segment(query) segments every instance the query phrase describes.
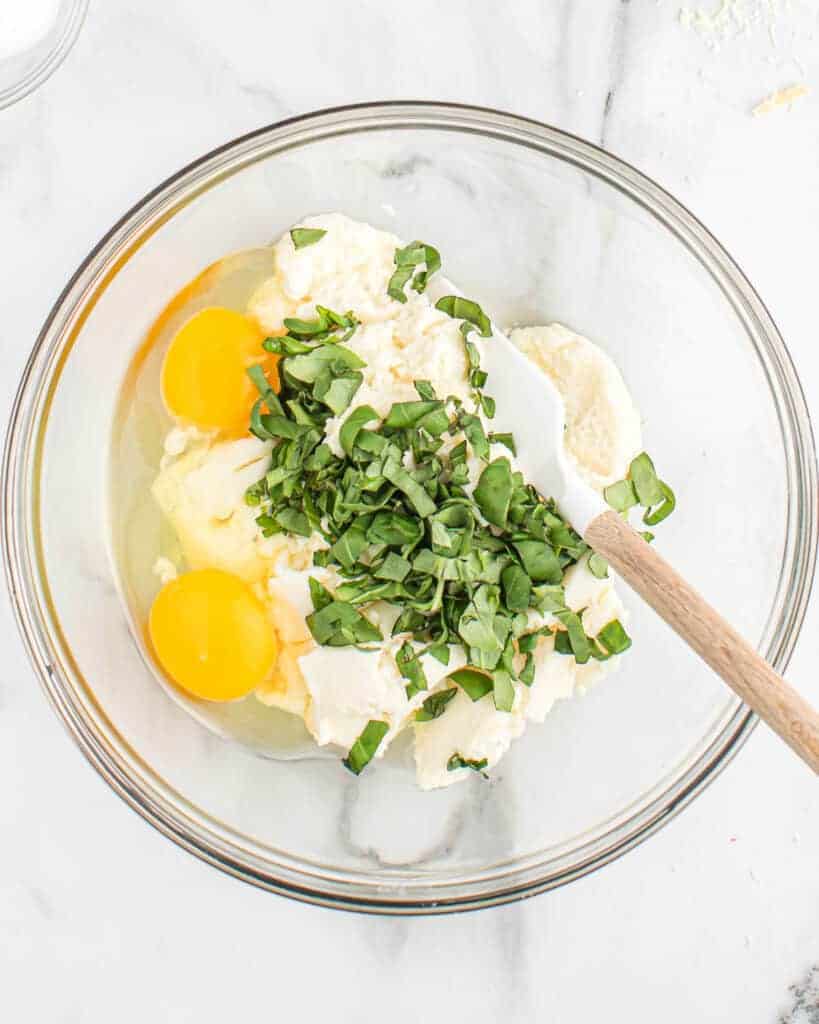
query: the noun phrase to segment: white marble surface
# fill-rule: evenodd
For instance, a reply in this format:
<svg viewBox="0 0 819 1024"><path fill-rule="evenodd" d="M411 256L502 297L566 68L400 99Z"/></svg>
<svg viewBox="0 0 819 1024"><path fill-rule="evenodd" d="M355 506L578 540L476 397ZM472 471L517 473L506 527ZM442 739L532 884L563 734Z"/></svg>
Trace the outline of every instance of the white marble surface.
<svg viewBox="0 0 819 1024"><path fill-rule="evenodd" d="M658 836L595 876L529 902L476 915L420 920L375 919L312 909L254 891L197 862L160 837L112 795L75 750L37 689L3 593L0 603L0 1001L7 1019L22 1022L209 1022L253 1016L339 1020L589 1021L594 1019L812 1023L819 1016L819 879L819 805L815 778L761 727L720 780ZM498 107L543 120L605 144L658 180L701 216L743 266L773 311L794 356L813 412L819 412L815 241L819 231L819 7L815 0L726 2L724 8L762 14L739 35L736 21L712 35L679 24L679 3L663 0L532 0L502 6L478 0L396 6L305 0L292 7L249 0L220 5L92 0L89 21L65 66L37 93L0 115L0 406L4 416L34 336L65 279L107 227L152 185L210 147L259 125L313 108L372 99L446 99ZM811 686L816 669L819 602L814 602L789 673L795 685ZM801 80L817 90L792 108L753 118L749 109L771 91Z"/></svg>

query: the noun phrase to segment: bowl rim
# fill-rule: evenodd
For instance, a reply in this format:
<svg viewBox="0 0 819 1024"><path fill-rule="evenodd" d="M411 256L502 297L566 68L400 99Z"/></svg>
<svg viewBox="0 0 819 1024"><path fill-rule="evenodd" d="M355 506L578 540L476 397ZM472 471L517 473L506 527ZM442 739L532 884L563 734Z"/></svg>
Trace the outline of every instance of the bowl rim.
<svg viewBox="0 0 819 1024"><path fill-rule="evenodd" d="M36 527L36 494L44 421L34 438L36 412L43 407L43 390L53 392L71 345L64 351L68 322L93 308L94 293L119 252L137 248L152 217L159 219L153 230L217 181L220 161L229 155L235 162L230 174L249 164L255 143L291 139L290 146L307 144L330 136L369 130L428 128L477 133L543 150L600 178L642 206L687 247L710 274L745 325L772 392L787 458L788 490L786 552L776 594L781 599L786 563L791 566L787 608L766 628L766 656L780 672L786 668L800 631L810 595L817 554L817 470L812 428L802 388L786 346L766 307L734 260L692 213L641 171L593 143L533 119L483 107L451 103L397 100L326 108L281 120L234 138L185 165L137 201L93 247L66 284L47 317L25 366L11 412L0 479L4 512L0 524L6 578L19 631L47 698L92 766L125 801L160 832L201 859L238 878L279 894L322 906L382 914L421 914L451 912L508 903L559 886L594 871L641 843L686 807L731 761L757 724L756 716L737 701L732 712L720 720L695 762L627 822L629 830L611 843L590 842L583 860L538 878L536 865L518 878L501 876L489 891L476 894L467 883L427 883L423 896L385 891L385 882L345 881L278 862L273 873L247 842L238 852L228 830L216 823L220 836L208 828L209 818L181 800L168 801L146 775L152 770L97 725L105 711L78 704L75 691L61 679L52 639L60 629L52 607L51 631L42 610L50 606ZM67 644L63 672L79 672ZM188 191L185 201L174 205L174 194ZM207 180L200 189L192 188L199 175Z"/></svg>
<svg viewBox="0 0 819 1024"><path fill-rule="evenodd" d="M86 19L89 4L89 0L72 0L61 31L48 51L21 79L0 91L0 110L11 106L24 98L42 85L62 64L73 47Z"/></svg>

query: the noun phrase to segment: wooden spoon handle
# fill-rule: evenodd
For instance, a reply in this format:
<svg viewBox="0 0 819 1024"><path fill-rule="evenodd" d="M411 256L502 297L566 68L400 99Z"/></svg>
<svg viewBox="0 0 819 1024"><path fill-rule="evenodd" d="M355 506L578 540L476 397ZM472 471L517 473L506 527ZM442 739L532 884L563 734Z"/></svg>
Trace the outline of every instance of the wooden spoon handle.
<svg viewBox="0 0 819 1024"><path fill-rule="evenodd" d="M616 571L729 686L755 712L819 775L819 714L759 656L751 646L614 511L608 511L596 517L584 533L586 542L604 557Z"/></svg>

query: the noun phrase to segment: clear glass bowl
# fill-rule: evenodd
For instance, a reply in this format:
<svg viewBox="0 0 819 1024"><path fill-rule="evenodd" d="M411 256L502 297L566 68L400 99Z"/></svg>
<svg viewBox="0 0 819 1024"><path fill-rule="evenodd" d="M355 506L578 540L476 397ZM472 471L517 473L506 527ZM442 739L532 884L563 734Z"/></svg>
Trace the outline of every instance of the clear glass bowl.
<svg viewBox="0 0 819 1024"><path fill-rule="evenodd" d="M678 510L657 539L665 554L783 671L803 620L817 552L816 462L808 415L795 372L774 322L738 267L698 221L652 181L594 146L543 125L488 110L401 102L332 110L274 125L228 144L181 171L139 202L96 247L68 283L37 340L13 411L4 464L4 549L9 582L25 640L47 695L89 761L132 807L179 845L241 879L289 896L326 905L389 913L440 912L506 902L567 882L616 858L678 813L719 771L751 731L755 719L637 599L628 597L635 643L620 674L581 700L560 703L543 726L531 726L487 784L480 779L433 794L416 791L404 747L356 781L337 761L298 745L278 756L264 737L280 720L255 716L258 743L225 743L160 688L141 644L140 609L115 556L124 513L116 503L112 534L107 500L112 428L125 372L151 320L180 286L225 253L264 244L308 212L338 210L440 247L450 276L506 324L562 321L604 344L619 363L645 419L645 444L678 494ZM136 453L132 472L147 472Z"/></svg>
<svg viewBox="0 0 819 1024"><path fill-rule="evenodd" d="M87 12L88 0L54 0L53 12L46 8L42 12L44 20L24 43L19 50L15 48L8 54L9 40L0 40L0 110L20 100L37 88L61 65L72 48L81 29ZM0 17L0 23L5 18L14 21L15 15L10 11Z"/></svg>

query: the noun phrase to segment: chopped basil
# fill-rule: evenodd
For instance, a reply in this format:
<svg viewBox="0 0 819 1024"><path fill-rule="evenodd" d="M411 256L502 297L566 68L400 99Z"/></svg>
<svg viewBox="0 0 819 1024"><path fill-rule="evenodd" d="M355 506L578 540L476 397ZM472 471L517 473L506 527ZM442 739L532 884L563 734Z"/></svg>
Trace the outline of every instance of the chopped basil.
<svg viewBox="0 0 819 1024"><path fill-rule="evenodd" d="M452 754L447 763L447 771L453 771L462 768L467 768L477 772L482 773L487 767L489 761L485 758L478 760L472 760L464 758L460 753L456 752Z"/></svg>
<svg viewBox="0 0 819 1024"><path fill-rule="evenodd" d="M643 524L653 526L665 520L676 508L676 499L673 491L666 483L658 478L652 459L643 451L631 461L627 478L605 488L604 496L609 505L620 513L627 513L629 509L639 504L646 510L643 516Z"/></svg>
<svg viewBox="0 0 819 1024"><path fill-rule="evenodd" d="M622 480L606 487L603 492L606 502L616 511L621 513L626 512L632 507L639 503L637 497L633 484L628 480Z"/></svg>
<svg viewBox="0 0 819 1024"><path fill-rule="evenodd" d="M513 707L515 692L513 683L509 673L504 670L497 670L493 675L493 690L495 707L498 711L511 712Z"/></svg>
<svg viewBox="0 0 819 1024"><path fill-rule="evenodd" d="M531 579L517 563L511 563L502 571L501 580L506 605L512 612L525 612L530 604L532 585Z"/></svg>
<svg viewBox="0 0 819 1024"><path fill-rule="evenodd" d="M674 493L668 485L662 481L659 481L659 485L661 494L661 498L655 507L647 510L643 517L643 523L650 526L657 525L669 516L674 510L676 506L676 499Z"/></svg>
<svg viewBox="0 0 819 1024"><path fill-rule="evenodd" d="M602 556L593 551L588 557L587 566L591 574L598 579L602 579L608 577L608 563Z"/></svg>
<svg viewBox="0 0 819 1024"><path fill-rule="evenodd" d="M387 290L388 295L395 300L406 304L407 298L404 289L412 277L414 272L413 267L398 267L389 280Z"/></svg>
<svg viewBox="0 0 819 1024"><path fill-rule="evenodd" d="M353 410L345 420L339 432L339 440L343 449L348 456L352 456L357 435L362 428L368 423L379 419L378 413L369 405L362 405Z"/></svg>
<svg viewBox="0 0 819 1024"><path fill-rule="evenodd" d="M343 763L353 774L359 775L373 757L390 728L386 722L370 720L351 748Z"/></svg>
<svg viewBox="0 0 819 1024"><path fill-rule="evenodd" d="M396 663L402 676L410 682L406 687L407 698L411 699L415 694L428 688L427 679L420 660L421 652L416 652L408 640L402 646L396 655Z"/></svg>
<svg viewBox="0 0 819 1024"><path fill-rule="evenodd" d="M415 722L426 722L431 721L441 716L449 703L455 696L457 692L457 687L453 687L445 690L438 691L425 699L421 708L415 714Z"/></svg>
<svg viewBox="0 0 819 1024"><path fill-rule="evenodd" d="M513 435L511 433L491 432L488 436L489 444L500 444L504 446L510 451L512 455L516 455L517 453Z"/></svg>
<svg viewBox="0 0 819 1024"><path fill-rule="evenodd" d="M378 579L391 580L397 582L402 582L412 569L411 564L405 559L394 552L388 552L384 562L374 571L373 575Z"/></svg>
<svg viewBox="0 0 819 1024"><path fill-rule="evenodd" d="M394 259L396 269L389 281L387 290L390 297L402 303L407 301L405 290L407 283L411 281L411 288L420 293L424 291L431 276L441 268L440 254L435 248L420 241L415 241L404 247L395 250ZM415 270L422 265L426 267L422 270Z"/></svg>
<svg viewBox="0 0 819 1024"><path fill-rule="evenodd" d="M473 702L492 693L495 708L508 713L514 706L516 683L533 684L536 648L547 627L527 633L530 610L558 619L553 648L582 662L605 659L625 651L631 642L619 622L611 621L596 638L586 636L579 614L567 608L563 583L566 570L586 555L591 573L605 576L606 566L565 520L553 500L542 497L505 456L492 459L490 444L501 444L515 454L513 435L485 430L495 404L482 390L488 379L481 367L477 336L491 337L491 323L479 305L467 299L447 295L436 307L460 322L471 389L470 400L438 396L429 379L415 380L416 399L397 402L383 415L370 405L354 405L363 381L364 360L346 343L358 328L356 315L316 305L314 316L287 318L285 335L265 339L261 349L278 355L279 393L274 392L260 365L247 370L259 395L250 417L251 432L272 444L268 472L245 493L263 535L323 536L327 546L312 555L315 566L332 568L339 578L332 591L310 578L313 612L305 619L315 641L320 645L367 647L383 640L380 629L365 615L368 605L384 600L397 608L392 635L401 639L396 661L410 697L427 689L426 654L448 666L451 650L458 650L467 666L450 674L447 689L428 695L417 721L439 716L459 685ZM644 502L646 525L658 522L674 508L674 494L657 476L647 455L633 461L628 478L607 489L606 498L621 511ZM391 295L406 302L406 285L421 291L440 264L440 254L426 243L416 242L396 251ZM325 436L332 417L341 419L337 445ZM362 763L359 745L347 760Z"/></svg>
<svg viewBox="0 0 819 1024"><path fill-rule="evenodd" d="M602 645L608 654L615 655L620 654L631 647L631 640L623 628L619 620L614 619L601 629L595 638L598 643Z"/></svg>
<svg viewBox="0 0 819 1024"><path fill-rule="evenodd" d="M294 245L297 250L314 244L321 240L327 233L324 229L296 228L290 230L290 235Z"/></svg>
<svg viewBox="0 0 819 1024"><path fill-rule="evenodd" d="M640 504L645 507L650 507L660 502L663 498L662 490L651 459L644 451L636 457L630 464L629 476Z"/></svg>
<svg viewBox="0 0 819 1024"><path fill-rule="evenodd" d="M481 336L485 338L491 337L491 322L481 308L476 302L459 296L450 295L441 298L435 303L435 308L454 318L463 320L477 328Z"/></svg>
<svg viewBox="0 0 819 1024"><path fill-rule="evenodd" d="M482 472L474 492L474 499L485 519L490 523L502 529L506 527L512 491L512 474L509 459L502 457L489 464Z"/></svg>
<svg viewBox="0 0 819 1024"><path fill-rule="evenodd" d="M478 700L493 690L493 680L489 675L470 668L462 668L450 674L449 679L459 685L473 702Z"/></svg>

